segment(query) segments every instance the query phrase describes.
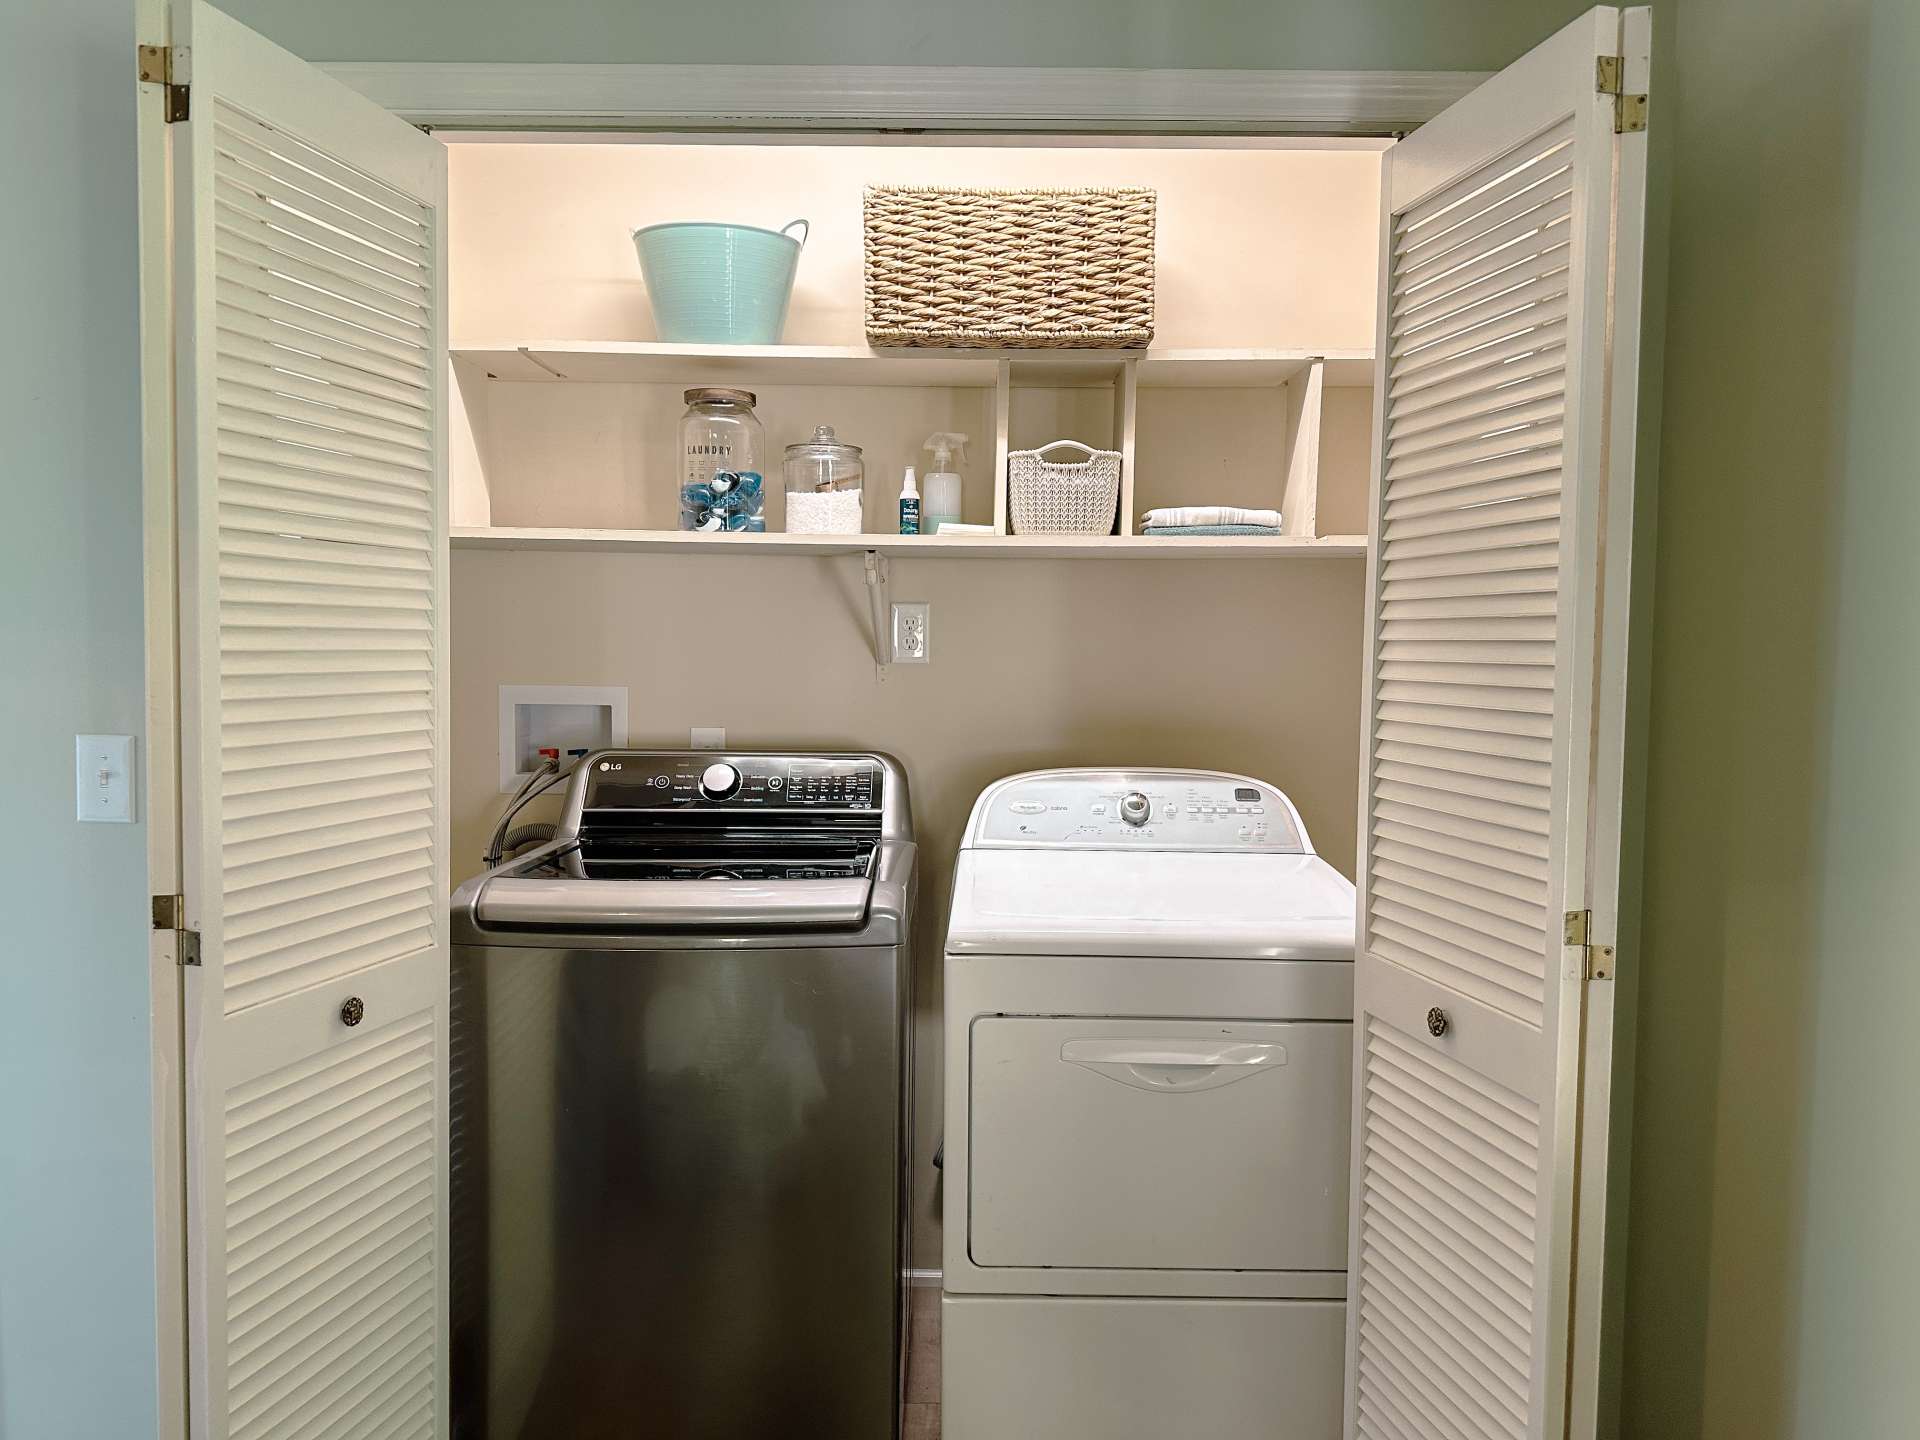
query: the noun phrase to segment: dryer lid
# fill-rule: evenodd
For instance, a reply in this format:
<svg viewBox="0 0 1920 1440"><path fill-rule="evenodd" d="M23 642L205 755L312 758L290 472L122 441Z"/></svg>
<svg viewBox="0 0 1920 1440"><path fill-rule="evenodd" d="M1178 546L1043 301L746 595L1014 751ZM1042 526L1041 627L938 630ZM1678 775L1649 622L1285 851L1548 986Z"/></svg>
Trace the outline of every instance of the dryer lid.
<svg viewBox="0 0 1920 1440"><path fill-rule="evenodd" d="M1310 854L1149 852L977 849L963 851L957 865L947 948L953 954L1036 954L1351 961L1355 947L1354 886L1324 861Z"/></svg>

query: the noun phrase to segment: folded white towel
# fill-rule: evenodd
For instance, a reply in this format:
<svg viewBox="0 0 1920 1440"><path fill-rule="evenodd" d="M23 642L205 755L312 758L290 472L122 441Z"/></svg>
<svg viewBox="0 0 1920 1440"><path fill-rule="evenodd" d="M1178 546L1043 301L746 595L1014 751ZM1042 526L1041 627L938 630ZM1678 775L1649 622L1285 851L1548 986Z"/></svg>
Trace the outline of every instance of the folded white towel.
<svg viewBox="0 0 1920 1440"><path fill-rule="evenodd" d="M1145 525L1158 528L1224 525L1271 527L1278 530L1282 523L1280 511L1271 509L1256 509L1227 506L1186 506L1150 509L1143 517Z"/></svg>

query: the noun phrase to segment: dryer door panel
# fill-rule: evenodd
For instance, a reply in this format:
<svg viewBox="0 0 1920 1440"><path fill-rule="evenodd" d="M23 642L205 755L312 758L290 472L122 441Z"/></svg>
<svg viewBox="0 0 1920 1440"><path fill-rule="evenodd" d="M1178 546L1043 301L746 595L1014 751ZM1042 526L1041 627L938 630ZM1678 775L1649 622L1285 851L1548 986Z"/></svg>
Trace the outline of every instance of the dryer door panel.
<svg viewBox="0 0 1920 1440"><path fill-rule="evenodd" d="M1346 1266L1351 1025L1331 1022L1261 1023L984 1016L972 1026L969 1251L976 1266L1339 1271Z"/></svg>

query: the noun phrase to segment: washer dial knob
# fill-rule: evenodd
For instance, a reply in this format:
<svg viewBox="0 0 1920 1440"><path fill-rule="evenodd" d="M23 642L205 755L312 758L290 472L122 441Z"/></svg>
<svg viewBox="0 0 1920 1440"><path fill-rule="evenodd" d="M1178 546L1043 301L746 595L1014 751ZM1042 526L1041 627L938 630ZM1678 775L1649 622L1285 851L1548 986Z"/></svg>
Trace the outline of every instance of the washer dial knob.
<svg viewBox="0 0 1920 1440"><path fill-rule="evenodd" d="M1143 793L1136 791L1124 795L1119 804L1119 812L1123 820L1128 824L1135 827L1144 826L1150 817L1151 811L1151 804L1148 797Z"/></svg>
<svg viewBox="0 0 1920 1440"><path fill-rule="evenodd" d="M705 769L699 781L699 790L702 796L711 801L722 801L732 798L740 790L742 781L740 773L733 765L723 762L716 762Z"/></svg>

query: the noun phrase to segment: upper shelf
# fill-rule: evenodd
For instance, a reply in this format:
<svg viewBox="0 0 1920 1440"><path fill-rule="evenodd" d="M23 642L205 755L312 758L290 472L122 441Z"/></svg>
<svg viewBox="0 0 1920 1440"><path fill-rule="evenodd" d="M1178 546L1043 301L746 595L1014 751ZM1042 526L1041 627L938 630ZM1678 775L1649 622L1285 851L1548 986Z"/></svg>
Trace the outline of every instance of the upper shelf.
<svg viewBox="0 0 1920 1440"><path fill-rule="evenodd" d="M1313 359L1325 359L1327 385L1370 386L1374 364L1371 352L1350 350L1261 349L1025 350L879 349L862 346L726 346L636 342L557 342L456 345L451 354L500 380L687 384L730 382L746 385L992 387L1002 359L1012 362L1022 384L1069 386L1107 383L1126 360L1138 361L1138 385L1150 388L1251 388L1281 385L1302 374Z"/></svg>
<svg viewBox="0 0 1920 1440"><path fill-rule="evenodd" d="M540 528L455 528L450 537L454 549L532 550L715 555L777 554L827 556L873 551L892 556L916 555L932 558L1064 559L1127 558L1180 559L1277 557L1360 558L1367 554L1365 536L1298 537L1282 536L1175 537L1052 535L799 535L776 533L719 535L670 531Z"/></svg>

